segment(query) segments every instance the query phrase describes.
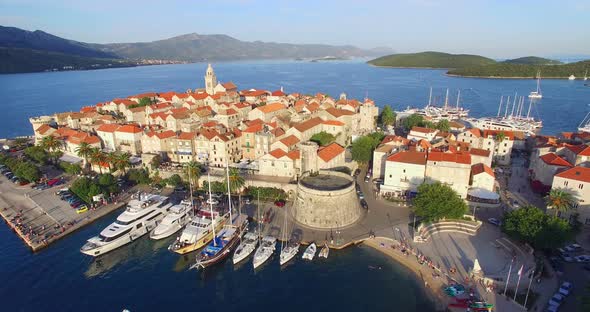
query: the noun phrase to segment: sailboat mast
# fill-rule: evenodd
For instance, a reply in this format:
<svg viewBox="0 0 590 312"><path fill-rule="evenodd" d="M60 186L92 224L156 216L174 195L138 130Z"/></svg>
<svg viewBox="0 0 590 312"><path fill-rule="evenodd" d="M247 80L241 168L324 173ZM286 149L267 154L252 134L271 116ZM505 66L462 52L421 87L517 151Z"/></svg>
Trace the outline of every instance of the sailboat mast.
<svg viewBox="0 0 590 312"><path fill-rule="evenodd" d="M229 167L228 162L226 157L226 172L228 195L228 202L229 212L230 224L233 224L232 211L232 206L231 193L230 184Z"/></svg>
<svg viewBox="0 0 590 312"><path fill-rule="evenodd" d="M446 110L448 105L448 98L449 94L449 90L447 87L445 99L444 109Z"/></svg>
<svg viewBox="0 0 590 312"><path fill-rule="evenodd" d="M510 104L510 96L508 96L505 109L505 113L504 118L508 117L507 116L508 109Z"/></svg>
<svg viewBox="0 0 590 312"><path fill-rule="evenodd" d="M537 76L537 93L540 94L540 71L538 71Z"/></svg>
<svg viewBox="0 0 590 312"><path fill-rule="evenodd" d="M187 164L187 171L189 183L190 199L190 203L191 211L194 211L193 190L192 184L191 173L190 162L188 166Z"/></svg>
<svg viewBox="0 0 590 312"><path fill-rule="evenodd" d="M529 106L527 114L527 119L531 118L530 117L531 108L532 104L532 99L530 99L529 104Z"/></svg>
<svg viewBox="0 0 590 312"><path fill-rule="evenodd" d="M261 231L261 227L260 212L260 208L259 193L259 189L257 192L257 214L258 232L258 237L260 241Z"/></svg>
<svg viewBox="0 0 590 312"><path fill-rule="evenodd" d="M211 187L210 174L208 170L208 184L209 198L209 202L211 218L211 226L213 234L213 240L214 246L216 246L216 242L215 238L216 236L215 231L213 210L212 199Z"/></svg>
<svg viewBox="0 0 590 312"><path fill-rule="evenodd" d="M460 89L458 90L457 101L456 106L456 110L459 111L460 94Z"/></svg>
<svg viewBox="0 0 590 312"><path fill-rule="evenodd" d="M512 118L513 117L516 104L517 93L516 92L513 100L513 102L512 109L510 117Z"/></svg>
<svg viewBox="0 0 590 312"><path fill-rule="evenodd" d="M432 102L431 103L432 99L432 87L430 87L429 98L429 99L427 107L431 106Z"/></svg>
<svg viewBox="0 0 590 312"><path fill-rule="evenodd" d="M497 116L498 118L500 115L500 114L503 102L503 96L501 96L501 99L499 105Z"/></svg>

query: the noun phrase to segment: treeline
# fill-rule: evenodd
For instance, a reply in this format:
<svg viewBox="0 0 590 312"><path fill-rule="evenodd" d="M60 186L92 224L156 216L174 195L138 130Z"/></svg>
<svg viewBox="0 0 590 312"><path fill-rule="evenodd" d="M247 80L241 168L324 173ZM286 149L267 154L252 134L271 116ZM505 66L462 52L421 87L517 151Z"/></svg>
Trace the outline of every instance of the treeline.
<svg viewBox="0 0 590 312"><path fill-rule="evenodd" d="M573 75L579 78L583 77L586 71L590 70L590 60L573 63L560 65L532 65L520 64L502 63L480 66L474 66L454 69L447 72L450 75L484 77L497 77L508 78L512 77L517 78L535 78L539 70L542 77L553 78L566 78Z"/></svg>

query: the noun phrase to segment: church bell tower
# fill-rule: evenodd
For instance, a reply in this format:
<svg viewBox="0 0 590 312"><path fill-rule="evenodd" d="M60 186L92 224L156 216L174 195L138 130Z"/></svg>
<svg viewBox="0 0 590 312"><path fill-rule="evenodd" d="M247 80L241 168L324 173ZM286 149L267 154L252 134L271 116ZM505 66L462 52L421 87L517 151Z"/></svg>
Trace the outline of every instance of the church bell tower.
<svg viewBox="0 0 590 312"><path fill-rule="evenodd" d="M217 84L217 80L211 64L208 64L208 67L204 78L205 80L205 88L207 93L211 95L215 94L214 93L214 89Z"/></svg>

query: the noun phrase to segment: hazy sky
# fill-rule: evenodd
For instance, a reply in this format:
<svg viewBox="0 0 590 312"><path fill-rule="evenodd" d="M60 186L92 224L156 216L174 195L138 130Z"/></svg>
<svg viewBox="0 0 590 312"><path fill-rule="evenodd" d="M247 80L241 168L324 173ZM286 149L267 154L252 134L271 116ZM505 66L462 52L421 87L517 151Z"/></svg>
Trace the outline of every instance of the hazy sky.
<svg viewBox="0 0 590 312"><path fill-rule="evenodd" d="M471 53L494 57L510 57L528 55L548 56L570 54L590 54L590 0L445 0L400 0L380 1L342 0L338 1L306 0L224 0L194 1L78 0L0 0L0 25L17 27L29 30L39 29L60 36L80 41L101 43L151 41L188 33L213 34L226 34L241 40L254 40L297 43L324 43L338 45L349 44L367 48L386 45L400 52L411 52L431 50L459 53Z"/></svg>

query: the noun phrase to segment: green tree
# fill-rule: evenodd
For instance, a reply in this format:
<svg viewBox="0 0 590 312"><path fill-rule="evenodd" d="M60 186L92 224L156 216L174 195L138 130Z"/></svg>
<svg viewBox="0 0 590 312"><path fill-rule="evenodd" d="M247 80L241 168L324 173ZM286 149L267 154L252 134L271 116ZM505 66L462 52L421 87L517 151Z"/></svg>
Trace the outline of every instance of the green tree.
<svg viewBox="0 0 590 312"><path fill-rule="evenodd" d="M500 132L496 134L495 139L496 141L501 142L506 138L506 136L504 132Z"/></svg>
<svg viewBox="0 0 590 312"><path fill-rule="evenodd" d="M175 174L171 176L166 180L166 184L170 186L174 187L178 186L182 184L182 178L177 174Z"/></svg>
<svg viewBox="0 0 590 312"><path fill-rule="evenodd" d="M554 210L554 215L557 216L560 212L562 213L568 211L574 204L575 200L571 193L563 189L553 188L546 197L547 207Z"/></svg>
<svg viewBox="0 0 590 312"><path fill-rule="evenodd" d="M67 163L67 166L65 166L64 170L67 174L74 175L79 174L82 170L81 166L78 164L71 164Z"/></svg>
<svg viewBox="0 0 590 312"><path fill-rule="evenodd" d="M84 160L84 164L85 168L89 164L88 160L91 155L94 151L94 149L90 144L86 142L83 142L79 144L79 145L75 150L78 156L83 158Z"/></svg>
<svg viewBox="0 0 590 312"><path fill-rule="evenodd" d="M196 161L192 161L186 164L186 172L187 180L188 180L195 185L195 189L199 187L198 180L200 176L201 172L202 165L198 162Z"/></svg>
<svg viewBox="0 0 590 312"><path fill-rule="evenodd" d="M39 146L29 146L31 147L27 147L24 151L24 154L35 161L40 164L46 164L49 158L48 154L43 147Z"/></svg>
<svg viewBox="0 0 590 312"><path fill-rule="evenodd" d="M132 169L127 172L127 176L128 180L134 182L132 183L138 184L147 185L151 183L152 181L149 176L149 173L144 169Z"/></svg>
<svg viewBox="0 0 590 312"><path fill-rule="evenodd" d="M574 232L568 222L553 216L549 216L539 209L533 206L526 206L516 210L512 211L506 214L502 226L502 230L510 237L530 244L537 248L554 248L559 246L570 240L573 236Z"/></svg>
<svg viewBox="0 0 590 312"><path fill-rule="evenodd" d="M229 181L230 189L231 193L235 193L241 190L245 184L245 180L243 176L241 174L240 170L236 168L230 168L229 171ZM227 185L227 179L226 177L225 184L226 185ZM227 187L226 186L226 191L227 191Z"/></svg>
<svg viewBox="0 0 590 312"><path fill-rule="evenodd" d="M427 222L437 221L444 218L448 218L453 219L462 218L467 211L467 205L452 188L439 182L430 184L426 183L421 184L418 188L418 194L413 202L415 214Z"/></svg>
<svg viewBox="0 0 590 312"><path fill-rule="evenodd" d="M97 165L101 174L103 173L103 169L102 169L104 164L107 164L107 158L106 154L99 149L97 148L92 148L92 150L90 153L89 158L91 163Z"/></svg>
<svg viewBox="0 0 590 312"><path fill-rule="evenodd" d="M41 142L41 146L52 156L53 160L52 160L54 164L56 164L59 157L58 156L57 158L59 149L63 146L63 142L53 136L47 136L43 138Z"/></svg>
<svg viewBox="0 0 590 312"><path fill-rule="evenodd" d="M390 105L385 105L380 115L379 120L381 125L385 127L386 126L393 126L395 123L396 119L396 115Z"/></svg>
<svg viewBox="0 0 590 312"><path fill-rule="evenodd" d="M352 147L351 152L352 159L362 164L366 164L372 159L373 147L373 139L366 136L364 136L357 139L352 143Z"/></svg>
<svg viewBox="0 0 590 312"><path fill-rule="evenodd" d="M32 182L39 180L41 176L41 173L39 169L32 163L25 161L20 161L16 166L14 173L16 176L22 179L27 181Z"/></svg>
<svg viewBox="0 0 590 312"><path fill-rule="evenodd" d="M450 131L450 124L448 120L444 119L442 120L441 120L436 124L435 128L441 131L445 131L446 132Z"/></svg>
<svg viewBox="0 0 590 312"><path fill-rule="evenodd" d="M102 192L106 194L116 193L119 191L119 187L118 187L116 178L112 175L112 174L108 173L107 174L103 174L98 177L98 185L99 185Z"/></svg>
<svg viewBox="0 0 590 312"><path fill-rule="evenodd" d="M128 153L119 153L114 156L114 166L117 170L121 170L125 176L126 170L131 166L131 162L130 161L131 155Z"/></svg>
<svg viewBox="0 0 590 312"><path fill-rule="evenodd" d="M309 140L317 143L321 146L326 146L335 141L335 136L331 134L324 131L321 131L321 132L314 134Z"/></svg>
<svg viewBox="0 0 590 312"><path fill-rule="evenodd" d="M423 116L416 114L412 114L404 119L403 121L403 125L405 129L409 131L412 128L416 126L424 126L424 120Z"/></svg>
<svg viewBox="0 0 590 312"><path fill-rule="evenodd" d="M139 100L139 106L147 106L152 104L152 100L148 97L144 97Z"/></svg>
<svg viewBox="0 0 590 312"><path fill-rule="evenodd" d="M150 164L152 170L155 170L159 168L159 167L162 163L162 157L158 154L151 159Z"/></svg>

